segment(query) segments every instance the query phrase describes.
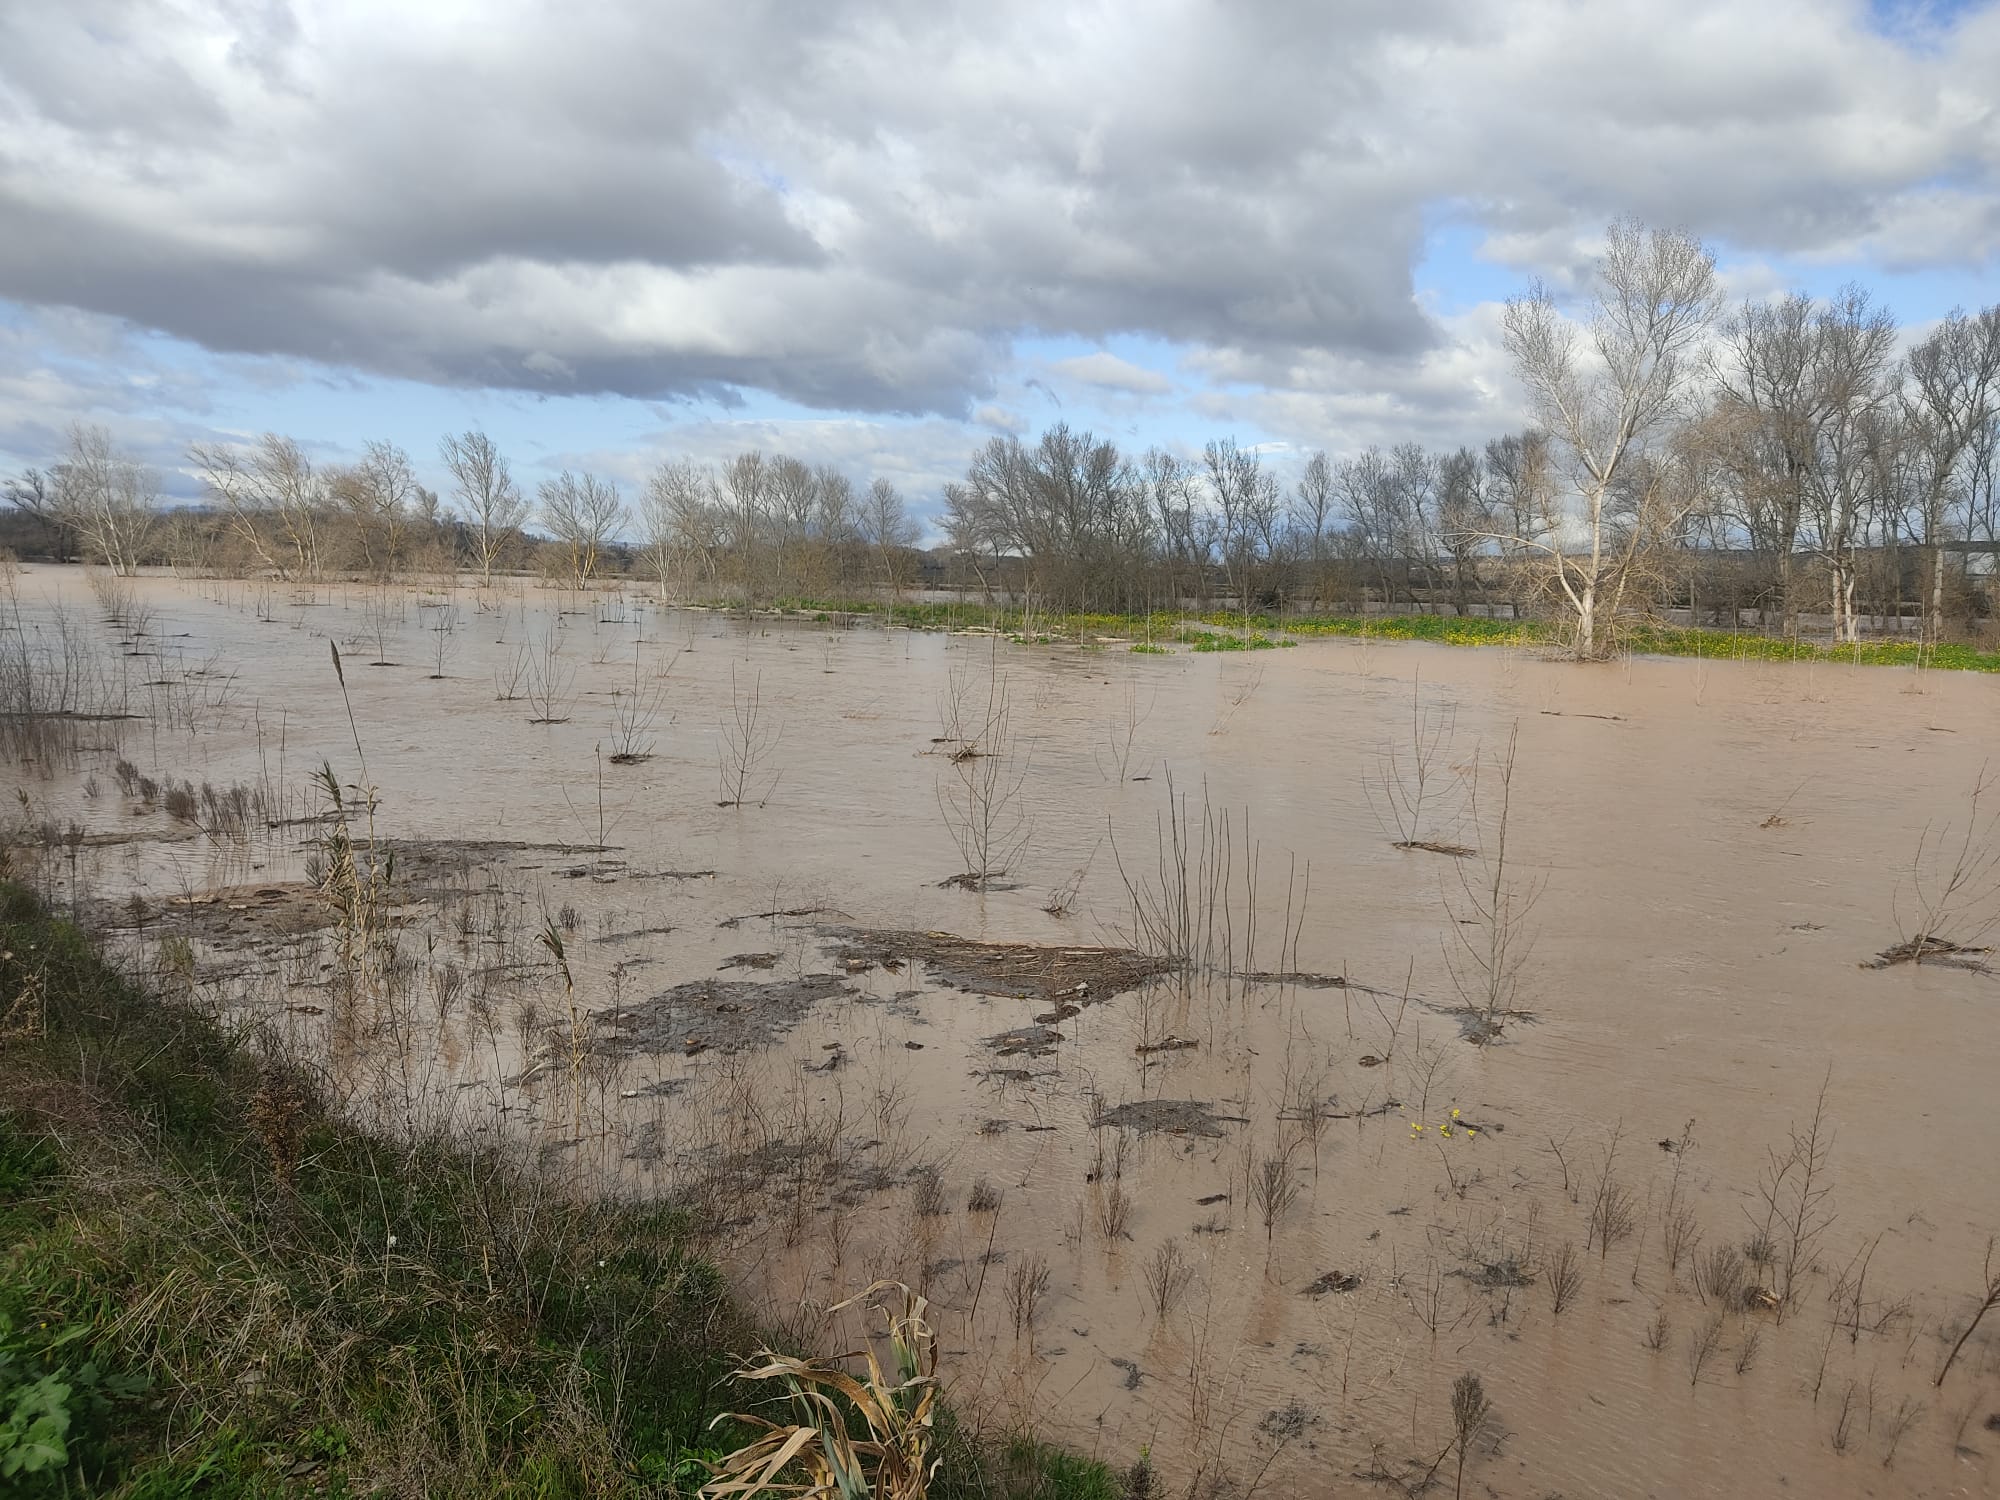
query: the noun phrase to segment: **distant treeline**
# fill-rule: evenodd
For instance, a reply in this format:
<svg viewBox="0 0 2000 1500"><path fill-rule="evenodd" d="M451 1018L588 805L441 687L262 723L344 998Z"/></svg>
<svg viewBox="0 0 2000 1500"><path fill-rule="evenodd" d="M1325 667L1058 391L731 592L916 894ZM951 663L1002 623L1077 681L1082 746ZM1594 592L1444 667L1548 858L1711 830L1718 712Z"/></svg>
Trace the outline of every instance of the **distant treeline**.
<svg viewBox="0 0 2000 1500"><path fill-rule="evenodd" d="M1541 288L1508 304L1507 339L1542 422L1474 449L1372 448L1342 460L1317 451L1283 478L1262 453L1221 438L1192 456L1156 447L1140 454L1060 423L1033 439L994 437L942 496L942 545L925 552L905 498L884 478L860 488L838 470L751 450L714 467L683 458L660 463L631 501L606 477L566 472L525 494L493 439L476 431L445 438L439 450L450 493L426 490L403 450L373 442L353 465L315 466L291 438L190 450L206 503L165 510L154 478L94 427L75 428L65 454L8 482L1 544L25 555L79 555L121 571L144 564L295 579L524 569L581 585L609 573L638 577L670 596L701 599L850 598L943 585L1083 612L1232 607L1264 613L1341 609L1566 616L1589 651L1608 628L1673 607L1730 624L1747 614L1788 634L1808 615L1850 641L1871 616L1898 630L1907 617L1933 640L1991 619L2000 510L2000 306L1944 319L1900 354L1898 325L1862 291L1746 303L1726 317L1715 297L1712 255L1691 239L1614 224L1590 320L1559 318Z"/></svg>

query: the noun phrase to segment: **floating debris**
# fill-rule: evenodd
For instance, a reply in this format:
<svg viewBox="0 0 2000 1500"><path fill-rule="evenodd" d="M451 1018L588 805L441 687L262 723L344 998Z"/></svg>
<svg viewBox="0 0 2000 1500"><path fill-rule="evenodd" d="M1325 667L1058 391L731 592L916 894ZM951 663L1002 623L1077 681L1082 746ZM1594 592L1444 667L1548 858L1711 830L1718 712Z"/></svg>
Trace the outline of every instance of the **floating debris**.
<svg viewBox="0 0 2000 1500"><path fill-rule="evenodd" d="M683 983L657 996L594 1017L600 1033L596 1049L619 1055L681 1051L690 1057L712 1048L728 1053L767 1044L793 1029L816 1003L855 994L838 975L820 973L777 982L709 979Z"/></svg>
<svg viewBox="0 0 2000 1500"><path fill-rule="evenodd" d="M1316 1297L1332 1294L1344 1294L1356 1290L1361 1284L1361 1278L1355 1274L1328 1270L1303 1289L1301 1294Z"/></svg>
<svg viewBox="0 0 2000 1500"><path fill-rule="evenodd" d="M1129 1128L1144 1133L1160 1132L1220 1138L1224 1123L1248 1123L1247 1117L1217 1114L1211 1105L1200 1101L1155 1099L1134 1101L1100 1111L1093 1119L1093 1125Z"/></svg>
<svg viewBox="0 0 2000 1500"><path fill-rule="evenodd" d="M995 1049L1002 1058L1022 1055L1040 1057L1051 1055L1058 1044L1066 1040L1065 1034L1045 1026L1032 1025L1004 1032L986 1039L986 1045Z"/></svg>
<svg viewBox="0 0 2000 1500"><path fill-rule="evenodd" d="M1143 955L1131 949L1099 947L1043 947L1038 945L978 942L949 933L869 929L826 929L826 935L842 944L833 954L837 962L868 961L889 969L905 961L923 962L938 983L972 993L1084 1005L1098 1002L1135 988L1178 967L1173 961Z"/></svg>

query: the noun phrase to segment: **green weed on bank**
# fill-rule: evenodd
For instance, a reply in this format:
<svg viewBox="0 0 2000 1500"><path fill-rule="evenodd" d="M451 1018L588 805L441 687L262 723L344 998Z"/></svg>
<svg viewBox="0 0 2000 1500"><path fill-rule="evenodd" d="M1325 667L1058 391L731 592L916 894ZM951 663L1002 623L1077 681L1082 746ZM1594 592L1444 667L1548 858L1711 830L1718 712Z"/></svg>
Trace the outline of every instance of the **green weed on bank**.
<svg viewBox="0 0 2000 1500"><path fill-rule="evenodd" d="M221 1497L390 1495L534 1497L693 1495L716 1457L747 1435L713 1419L745 1405L731 1375L758 1340L679 1208L584 1195L499 1153L444 1140L396 1143L354 1128L322 1107L310 1079L273 1064L206 1015L148 993L22 887L0 881L0 1492L18 1496ZM1104 1494L1102 1469L1068 1458L1018 1468L1005 1452L955 1428L933 1495L1067 1500Z"/></svg>
<svg viewBox="0 0 2000 1500"><path fill-rule="evenodd" d="M1180 614L1032 613L966 603L842 604L811 602L776 607L823 621L847 614L923 631L994 630L1026 643L1055 644L1104 639L1135 640L1156 655L1159 642L1188 645L1202 652L1247 650L1317 638L1361 638L1468 646L1504 646L1561 649L1567 644L1562 621L1533 618L1515 620L1441 614L1296 616L1213 611L1194 616ZM1909 640L1872 640L1851 644L1820 643L1745 631L1624 622L1612 632L1616 650L1635 654L1733 660L1791 661L2000 672L2000 652L1962 643L1925 644ZM1250 644L1219 644L1218 630L1237 633Z"/></svg>

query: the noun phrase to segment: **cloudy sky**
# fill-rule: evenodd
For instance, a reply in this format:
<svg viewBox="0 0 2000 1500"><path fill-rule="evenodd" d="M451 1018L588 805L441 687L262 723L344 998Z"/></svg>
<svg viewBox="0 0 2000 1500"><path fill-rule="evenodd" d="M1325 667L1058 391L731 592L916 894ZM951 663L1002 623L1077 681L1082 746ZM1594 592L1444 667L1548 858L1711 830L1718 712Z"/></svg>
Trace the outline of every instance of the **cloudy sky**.
<svg viewBox="0 0 2000 1500"><path fill-rule="evenodd" d="M1573 284L1614 214L1692 229L1714 244L1738 296L1864 280L1908 323L2000 298L2000 0L1126 0L877 0L0 0L0 472L49 459L72 419L95 420L172 474L188 441L286 431L332 460L379 436L403 443L435 484L438 435L478 424L498 437L526 478L578 463L635 481L662 455L719 456L756 444L896 479L924 510L985 436L1066 420L1139 446L1232 435L1285 461L1308 448L1481 440L1519 422L1519 401L1496 342L1501 301L1536 275Z"/></svg>

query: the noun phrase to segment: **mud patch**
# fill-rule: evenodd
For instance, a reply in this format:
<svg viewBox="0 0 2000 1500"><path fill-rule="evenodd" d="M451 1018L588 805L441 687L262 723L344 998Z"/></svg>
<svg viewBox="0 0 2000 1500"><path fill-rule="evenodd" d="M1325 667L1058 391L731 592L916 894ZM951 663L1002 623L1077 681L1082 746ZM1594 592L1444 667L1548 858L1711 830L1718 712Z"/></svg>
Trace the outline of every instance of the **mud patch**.
<svg viewBox="0 0 2000 1500"><path fill-rule="evenodd" d="M1246 1117L1216 1114L1211 1105L1200 1101L1156 1099L1134 1101L1099 1111L1091 1123L1097 1126L1114 1126L1133 1129L1141 1133L1168 1133L1206 1137L1222 1137L1224 1123L1247 1123Z"/></svg>
<svg viewBox="0 0 2000 1500"><path fill-rule="evenodd" d="M1355 1274L1328 1270L1303 1289L1301 1294L1317 1298L1331 1294L1346 1294L1357 1290L1361 1284L1361 1278Z"/></svg>
<svg viewBox="0 0 2000 1500"><path fill-rule="evenodd" d="M152 908L130 902L101 904L99 919L105 926L127 929L152 924L215 944L243 944L290 937L332 926L336 916L321 898L316 887L306 882L274 882L222 887L190 895L176 896Z"/></svg>
<svg viewBox="0 0 2000 1500"><path fill-rule="evenodd" d="M865 929L824 929L824 935L839 944L833 956L844 965L874 964L893 969L908 961L922 962L937 983L967 992L1006 998L1064 1000L1080 1005L1109 999L1179 967L1171 961L1147 956L1129 949L1096 947L1042 947L1034 945L978 942L948 933Z"/></svg>
<svg viewBox="0 0 2000 1500"><path fill-rule="evenodd" d="M986 1039L986 1045L994 1049L998 1057L1004 1058L1017 1056L1040 1057L1051 1055L1066 1038L1063 1033L1042 1025L1032 1025L1007 1031Z"/></svg>
<svg viewBox="0 0 2000 1500"><path fill-rule="evenodd" d="M1516 1257L1508 1256L1496 1260L1480 1262L1476 1268L1455 1270L1451 1274L1465 1278L1480 1288L1488 1290L1518 1289L1533 1286L1537 1280Z"/></svg>
<svg viewBox="0 0 2000 1500"><path fill-rule="evenodd" d="M711 979L686 982L650 999L595 1015L599 1050L616 1055L682 1053L688 1056L711 1050L729 1053L769 1044L794 1029L818 1002L856 994L835 974L811 974L795 980L767 982Z"/></svg>

